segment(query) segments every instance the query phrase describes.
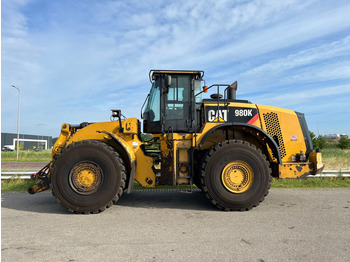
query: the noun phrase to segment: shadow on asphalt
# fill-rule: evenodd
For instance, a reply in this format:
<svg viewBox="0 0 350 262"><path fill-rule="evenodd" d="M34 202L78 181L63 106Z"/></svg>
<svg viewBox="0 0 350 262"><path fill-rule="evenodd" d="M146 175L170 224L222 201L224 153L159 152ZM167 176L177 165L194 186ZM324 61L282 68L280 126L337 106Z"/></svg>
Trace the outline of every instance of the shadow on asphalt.
<svg viewBox="0 0 350 262"><path fill-rule="evenodd" d="M188 192L166 191L157 191L149 190L151 191L134 192L130 194L124 193L116 204L109 209L116 209L125 207L132 208L157 208L164 209L162 208L187 210L216 211L221 211L212 205L202 192L198 191L190 193ZM50 192L44 192L32 195L26 193L10 192L3 192L1 195L1 202L2 208L6 208L20 211L42 213L65 214L69 215L72 213L69 212L56 201Z"/></svg>
<svg viewBox="0 0 350 262"><path fill-rule="evenodd" d="M14 210L30 212L43 213L67 214L70 213L58 203L52 195L51 192L45 192L40 193L32 195L27 193L13 192L1 192L1 204L2 208L14 209Z"/></svg>
<svg viewBox="0 0 350 262"><path fill-rule="evenodd" d="M159 208L182 209L208 211L218 211L218 209L212 205L206 197L201 191L189 192L173 191L151 190L144 190L146 191L137 192L137 191L130 194L123 194L119 201L114 206L121 206L139 208Z"/></svg>

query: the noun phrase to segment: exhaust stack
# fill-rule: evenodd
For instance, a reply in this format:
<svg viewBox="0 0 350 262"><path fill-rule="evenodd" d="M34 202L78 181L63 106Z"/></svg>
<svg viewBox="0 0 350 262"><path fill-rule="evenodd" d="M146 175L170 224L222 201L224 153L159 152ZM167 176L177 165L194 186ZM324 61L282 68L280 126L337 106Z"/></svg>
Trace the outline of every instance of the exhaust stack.
<svg viewBox="0 0 350 262"><path fill-rule="evenodd" d="M237 82L236 80L235 82L231 84L228 88L227 96L228 100L236 100L237 83Z"/></svg>

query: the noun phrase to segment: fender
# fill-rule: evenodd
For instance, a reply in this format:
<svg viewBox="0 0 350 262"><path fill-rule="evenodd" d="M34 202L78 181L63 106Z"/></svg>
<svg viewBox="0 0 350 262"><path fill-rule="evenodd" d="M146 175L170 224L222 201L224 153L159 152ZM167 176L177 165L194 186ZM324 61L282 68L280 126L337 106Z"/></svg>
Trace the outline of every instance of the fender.
<svg viewBox="0 0 350 262"><path fill-rule="evenodd" d="M133 190L134 181L136 168L136 157L134 152L132 149L125 140L119 137L112 133L105 131L96 131L99 133L103 133L109 135L117 144L123 148L126 153L127 154L131 169L130 172L130 174L128 186L127 193L131 193Z"/></svg>
<svg viewBox="0 0 350 262"><path fill-rule="evenodd" d="M61 131L60 135L57 140L53 147L52 153L52 157L53 157L61 152L62 149L68 139L71 135L70 128L69 124L65 123L63 125L62 123Z"/></svg>
<svg viewBox="0 0 350 262"><path fill-rule="evenodd" d="M277 160L278 164L282 165L282 159L280 153L279 148L275 140L266 132L260 128L257 127L249 124L241 123L229 123L225 124L221 124L216 126L212 128L208 131L206 133L201 140L199 144L199 148L202 147L209 135L214 131L220 128L233 127L236 129L244 130L248 132L252 135L257 138L261 141L265 141L269 146L273 153L273 155ZM262 135L261 136L257 137L257 132Z"/></svg>

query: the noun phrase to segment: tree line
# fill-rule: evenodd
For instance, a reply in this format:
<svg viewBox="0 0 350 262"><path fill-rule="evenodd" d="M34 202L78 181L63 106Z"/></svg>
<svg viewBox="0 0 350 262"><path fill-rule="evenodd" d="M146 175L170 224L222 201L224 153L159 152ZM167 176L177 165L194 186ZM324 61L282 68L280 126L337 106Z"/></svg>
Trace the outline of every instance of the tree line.
<svg viewBox="0 0 350 262"><path fill-rule="evenodd" d="M319 148L319 149L330 148L350 149L350 139L347 137L343 136L338 140L333 141L329 141L324 138L324 136L320 135L316 137L316 135L312 132L310 130L310 134L312 141L313 147L314 149Z"/></svg>

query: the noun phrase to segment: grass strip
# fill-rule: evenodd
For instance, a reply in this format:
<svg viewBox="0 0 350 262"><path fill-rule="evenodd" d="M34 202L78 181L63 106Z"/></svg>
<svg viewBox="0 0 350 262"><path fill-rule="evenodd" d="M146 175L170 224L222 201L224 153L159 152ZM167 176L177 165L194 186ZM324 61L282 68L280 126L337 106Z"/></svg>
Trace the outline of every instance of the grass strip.
<svg viewBox="0 0 350 262"><path fill-rule="evenodd" d="M49 148L48 150L44 150L39 152L23 150L19 151L19 159L18 161L25 162L47 162L51 161L51 158L52 152ZM11 151L13 152L1 152L1 161L4 162L13 162L17 161L17 153L16 151Z"/></svg>
<svg viewBox="0 0 350 262"><path fill-rule="evenodd" d="M341 170L339 169L346 170L350 170L350 149L344 149L335 148L331 149L324 149L322 152L322 156L324 164L325 163L327 171L328 170Z"/></svg>
<svg viewBox="0 0 350 262"><path fill-rule="evenodd" d="M35 184L38 181L29 179L24 180L18 179L9 179L7 180L2 180L1 183L1 192L6 192L10 191L15 192L26 192L28 188L29 187Z"/></svg>
<svg viewBox="0 0 350 262"><path fill-rule="evenodd" d="M343 177L339 176L337 177L318 177L314 178L298 179L276 179L274 178L271 184L271 188L350 188L350 179Z"/></svg>

